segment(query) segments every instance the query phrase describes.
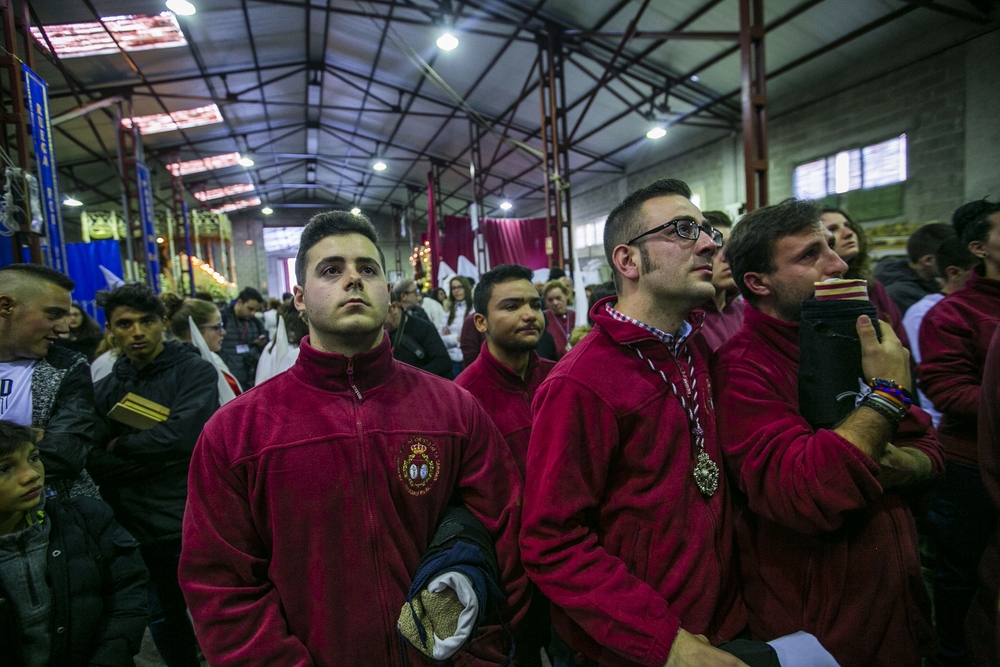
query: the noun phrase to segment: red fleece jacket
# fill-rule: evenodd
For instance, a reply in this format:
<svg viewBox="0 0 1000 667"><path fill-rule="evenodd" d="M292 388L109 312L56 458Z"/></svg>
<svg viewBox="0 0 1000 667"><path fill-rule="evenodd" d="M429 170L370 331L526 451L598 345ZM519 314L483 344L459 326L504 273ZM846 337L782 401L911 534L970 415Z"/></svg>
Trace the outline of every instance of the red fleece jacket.
<svg viewBox="0 0 1000 667"><path fill-rule="evenodd" d="M500 434L474 398L454 384L392 359L387 335L376 349L349 358L318 352L303 338L295 366L220 408L205 428L192 457L179 577L204 653L212 665L356 666L404 664L395 625L413 576L448 502L457 501L469 509L494 537L508 603L507 617L526 608L526 581L518 555L520 474ZM501 664L508 650L505 630L492 626L454 660L455 665ZM433 664L411 648L407 655L410 666Z"/></svg>
<svg viewBox="0 0 1000 667"><path fill-rule="evenodd" d="M575 325L575 311L571 309L567 309L566 315L557 318L551 310L544 311L546 322L546 328L552 335L555 343L556 351L556 360L560 359L565 355L570 336Z"/></svg>
<svg viewBox="0 0 1000 667"><path fill-rule="evenodd" d="M813 633L844 667L920 667L920 658L936 650L928 596L922 581L915 524L905 498L879 486L879 465L831 429L815 431L798 413L799 325L774 319L747 305L743 328L720 349L715 374L719 412L719 431L729 473L739 489L736 530L751 630L755 639L768 640L801 630ZM943 471L943 457L927 414L914 407L900 425L893 444L917 448L930 458L935 476Z"/></svg>
<svg viewBox="0 0 1000 667"><path fill-rule="evenodd" d="M573 648L610 667L639 665L663 667L679 629L706 635L714 643L732 638L746 627L746 611L738 590L729 494L724 474L714 495L706 498L698 489L692 476L697 454L684 408L657 371L680 386L689 371L684 352L676 356L660 339L631 323L615 321L604 308L615 296L597 302L591 313L595 328L559 362L537 392L533 405L534 418L528 455L521 540L523 563L530 577L553 603L552 616L555 629ZM721 467L706 356L710 352L702 337L692 335L686 341L696 373L697 401L707 454ZM656 367L653 371L637 350Z"/></svg>
<svg viewBox="0 0 1000 667"><path fill-rule="evenodd" d="M503 435L523 477L525 468L532 422L531 402L539 386L556 364L552 361L540 359L535 352L531 351L524 379L495 358L488 349L488 345L484 342L476 360L459 375L455 383L470 392L480 403L492 419Z"/></svg>
<svg viewBox="0 0 1000 667"><path fill-rule="evenodd" d="M917 369L922 389L934 405L943 415L938 432L948 458L965 464L978 465L977 439L977 419L984 365L989 344L1000 320L1000 280L986 279L977 268L963 287L950 294L929 310L920 327L920 348L922 360Z"/></svg>

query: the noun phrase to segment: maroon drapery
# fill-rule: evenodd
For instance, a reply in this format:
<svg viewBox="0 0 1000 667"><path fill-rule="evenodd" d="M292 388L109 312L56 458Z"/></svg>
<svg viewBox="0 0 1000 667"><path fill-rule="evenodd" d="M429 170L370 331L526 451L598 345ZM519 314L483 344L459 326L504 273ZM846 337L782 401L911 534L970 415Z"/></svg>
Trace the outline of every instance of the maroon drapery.
<svg viewBox="0 0 1000 667"><path fill-rule="evenodd" d="M445 262L453 271L458 271L458 256L464 256L475 265L476 261L474 240L475 236L471 226L471 221L470 217L444 216L444 232L441 236L440 250L441 254L441 261Z"/></svg>
<svg viewBox="0 0 1000 667"><path fill-rule="evenodd" d="M440 259L440 242L436 214L436 208L435 204L433 172L429 171L427 174L428 220L427 237L430 241L429 246L430 247L431 285L435 288L438 284L438 271Z"/></svg>
<svg viewBox="0 0 1000 667"><path fill-rule="evenodd" d="M518 264L534 270L548 268L549 262L545 250L545 241L547 234L547 218L523 219L503 219L487 218L481 221L488 251L490 266L495 267L501 264L509 263Z"/></svg>

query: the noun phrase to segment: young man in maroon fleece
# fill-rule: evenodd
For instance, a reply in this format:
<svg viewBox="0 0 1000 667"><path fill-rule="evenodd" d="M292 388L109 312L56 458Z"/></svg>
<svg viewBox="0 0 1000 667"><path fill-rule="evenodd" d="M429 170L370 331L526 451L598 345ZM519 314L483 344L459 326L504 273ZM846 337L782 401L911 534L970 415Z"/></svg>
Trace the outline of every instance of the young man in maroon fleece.
<svg viewBox="0 0 1000 667"><path fill-rule="evenodd" d="M517 541L521 480L511 454L487 414L469 394L450 382L394 360L383 326L389 305L389 289L374 227L364 217L338 211L316 215L303 232L297 257L296 309L307 313L310 335L302 340L294 367L231 401L207 424L192 458L181 562L181 581L204 653L213 667L236 665L314 666L431 665L431 661L399 640L395 626L413 577L448 503L460 503L479 519L495 540L508 621L525 606L526 579L519 563ZM509 650L508 633L498 625L487 627L453 659L457 665L502 664Z"/></svg>
<svg viewBox="0 0 1000 667"><path fill-rule="evenodd" d="M539 386L554 366L554 362L540 358L535 351L545 327L540 298L531 282L532 271L522 266L507 264L495 267L481 276L474 290L475 328L486 337L477 359L456 378L455 384L466 389L479 401L502 433L522 475L524 474L532 422L531 401ZM548 646L550 626L547 600L536 591L518 639L518 666L541 665L540 648Z"/></svg>
<svg viewBox="0 0 1000 667"><path fill-rule="evenodd" d="M949 667L970 665L963 626L976 588L979 560L998 518L981 478L977 445L977 420L986 354L994 332L1000 323L1000 204L983 200L962 205L953 215L952 224L960 240L981 262L972 272L965 284L929 310L921 325L919 336L922 359L917 369L922 389L942 414L939 432L947 461L943 482L934 490L929 513L937 549L934 577L934 606L942 646L934 664Z"/></svg>
<svg viewBox="0 0 1000 667"><path fill-rule="evenodd" d="M604 235L605 252L613 269L618 296L600 300L591 311L594 329L559 362L537 392L533 404L534 419L528 453L521 542L523 563L531 578L552 602L553 627L571 648L606 666L739 666L745 663L711 645L734 637L746 628L746 611L738 589L729 495L716 438L707 346L686 319L694 308L712 296L712 257L722 243L721 233L706 225L684 182L663 179L628 196L608 217Z"/></svg>
<svg viewBox="0 0 1000 667"><path fill-rule="evenodd" d="M814 295L814 282L842 276L848 266L832 249L814 203L792 200L752 212L735 226L726 249L735 279L748 303L743 328L721 348L713 377L717 390L719 435L730 475L741 492L736 530L751 630L755 639L768 640L801 630L814 634L843 667L919 667L922 658L935 650L928 597L922 581L915 524L903 493L941 473L943 455L927 414L917 408L876 411L867 399L835 429L814 430L800 414L798 398L800 304ZM892 380L911 390L909 355L888 324L881 323L881 344L867 315L855 324L861 339L864 377Z"/></svg>

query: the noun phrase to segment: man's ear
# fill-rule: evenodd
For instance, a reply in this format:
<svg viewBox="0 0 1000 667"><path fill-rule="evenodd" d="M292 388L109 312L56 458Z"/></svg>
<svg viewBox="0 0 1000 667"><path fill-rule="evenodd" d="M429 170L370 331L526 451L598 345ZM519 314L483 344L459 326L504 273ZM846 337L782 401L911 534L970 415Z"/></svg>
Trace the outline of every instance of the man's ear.
<svg viewBox="0 0 1000 667"><path fill-rule="evenodd" d="M296 285L293 289L293 304L298 312L304 313L306 309L304 303L304 290L302 286Z"/></svg>
<svg viewBox="0 0 1000 667"><path fill-rule="evenodd" d="M478 312L473 315L473 322L476 328L479 333L485 334L487 330L487 321L486 317L482 314Z"/></svg>
<svg viewBox="0 0 1000 667"><path fill-rule="evenodd" d="M770 296L772 293L769 277L765 274L761 274L756 272L746 272L743 278L745 286L750 292L758 297Z"/></svg>
<svg viewBox="0 0 1000 667"><path fill-rule="evenodd" d="M11 317L15 302L11 296L7 295L0 295L0 317L8 318Z"/></svg>
<svg viewBox="0 0 1000 667"><path fill-rule="evenodd" d="M977 240L969 243L968 246L969 251L975 256L980 259L985 259L988 255L986 248L986 244L982 241Z"/></svg>
<svg viewBox="0 0 1000 667"><path fill-rule="evenodd" d="M640 269L637 258L638 253L638 249L623 244L615 247L612 253L612 258L615 268L622 277L627 280L634 281L638 280L640 273Z"/></svg>

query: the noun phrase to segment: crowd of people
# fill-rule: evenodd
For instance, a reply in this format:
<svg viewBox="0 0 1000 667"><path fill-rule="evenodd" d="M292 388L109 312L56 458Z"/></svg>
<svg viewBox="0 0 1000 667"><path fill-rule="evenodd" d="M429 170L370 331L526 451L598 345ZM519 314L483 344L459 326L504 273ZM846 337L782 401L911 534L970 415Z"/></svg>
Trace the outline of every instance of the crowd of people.
<svg viewBox="0 0 1000 667"><path fill-rule="evenodd" d="M301 234L295 292L270 302L250 287L230 303L164 294L130 283L101 295L105 332L70 298L74 281L44 266L17 264L0 269L0 638L5 665L131 665L146 627L168 667L244 665L523 665L652 666L841 665L848 667L998 665L998 595L1000 591L1000 206L984 199L961 206L950 224L924 224L909 237L906 256L873 263L864 229L845 211L794 199L757 209L734 224L722 213L697 209L684 182L665 178L630 194L607 217L603 243L613 279L577 295L559 268L540 284L528 268L508 264L425 293L411 278L389 284L376 230L365 217L337 211L316 215ZM817 425L809 416L817 398L799 383L817 354L799 333L820 283L863 280L872 309L847 323L855 357L834 360L860 369L860 388L835 424ZM573 298L588 299L588 322L577 322Z"/></svg>

